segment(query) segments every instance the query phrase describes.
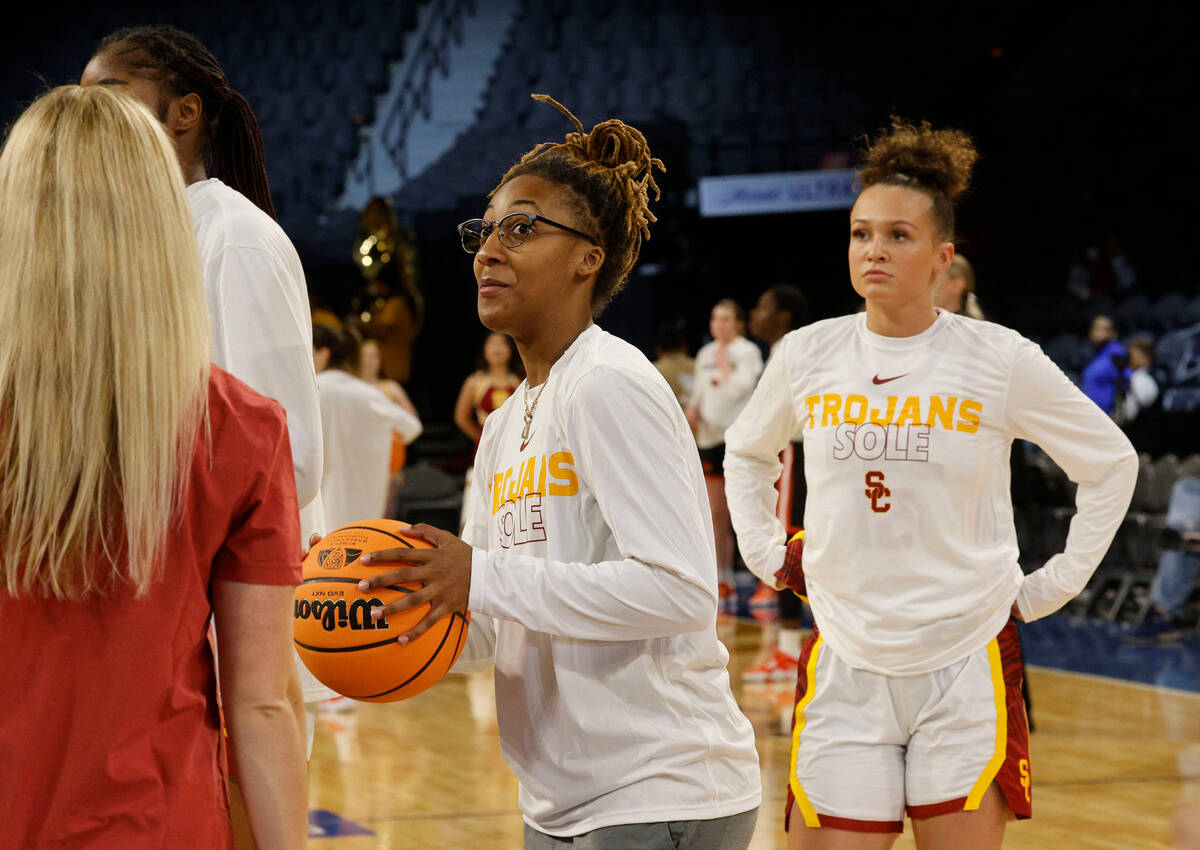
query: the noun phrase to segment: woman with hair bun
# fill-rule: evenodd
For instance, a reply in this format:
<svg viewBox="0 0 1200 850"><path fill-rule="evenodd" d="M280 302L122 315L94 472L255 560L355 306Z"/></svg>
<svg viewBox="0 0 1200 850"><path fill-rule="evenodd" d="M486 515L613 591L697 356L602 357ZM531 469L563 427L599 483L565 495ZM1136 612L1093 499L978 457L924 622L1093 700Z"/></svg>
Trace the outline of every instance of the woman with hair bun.
<svg viewBox="0 0 1200 850"><path fill-rule="evenodd" d="M954 260L954 199L966 189L977 151L964 133L897 121L867 149L859 175L863 187L850 215L848 260L852 286L866 301L866 312L817 322L784 337L746 408L727 432L726 481L732 518L746 562L760 577L805 593L816 623L800 659L787 816L790 848L887 848L910 815L918 848L999 848L1007 820L1032 813L1028 735L1020 688L1023 670L1013 619L1033 620L1056 611L1086 585L1126 512L1137 474L1137 458L1122 432L1032 343L1011 330L934 308L933 284ZM1064 551L1027 576L1020 568L1009 488L1009 453L1014 437L1036 441L1078 484L1077 509ZM788 543L774 512L780 451L797 430L803 431L807 496L804 539Z"/></svg>
<svg viewBox="0 0 1200 850"><path fill-rule="evenodd" d="M652 157L642 133L616 119L587 130L567 110L546 96L534 96L560 109L577 129L561 143L537 145L503 176L482 217L458 225L463 247L474 259L478 314L486 328L513 338L528 375L513 397L486 419L475 460L475 481L463 539L429 526L415 527L436 549L377 552L367 562L398 561L413 565L364 582L364 590L403 579L424 581L423 590L374 611L382 616L428 602L432 610L402 642L450 612L470 608L473 616L459 671L494 666L501 751L518 777L526 847L651 848L694 847L739 850L750 843L762 791L752 728L733 700L726 668L729 655L716 636L717 577L714 540L702 469L688 423L668 383L637 349L600 329L592 321L626 282L654 218L648 203L661 162Z"/></svg>

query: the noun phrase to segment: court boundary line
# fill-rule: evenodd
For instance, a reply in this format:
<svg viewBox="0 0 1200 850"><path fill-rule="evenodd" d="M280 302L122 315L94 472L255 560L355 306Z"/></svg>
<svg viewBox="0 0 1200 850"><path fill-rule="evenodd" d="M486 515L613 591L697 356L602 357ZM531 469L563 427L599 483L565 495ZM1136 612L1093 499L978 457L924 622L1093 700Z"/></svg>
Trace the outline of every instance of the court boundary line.
<svg viewBox="0 0 1200 850"><path fill-rule="evenodd" d="M1039 789L1050 788L1064 788L1109 785L1132 784L1147 784L1167 782L1190 782L1200 780L1200 775L1181 775L1151 775L1127 777L1099 777L1088 779L1066 780L1039 780L1035 787Z"/></svg>
<svg viewBox="0 0 1200 850"><path fill-rule="evenodd" d="M1200 692L1153 684L1127 679L1077 671L1043 665L1031 665L1026 665L1026 669L1072 676L1100 682L1106 684L1119 684L1140 689L1187 697L1200 700Z"/></svg>

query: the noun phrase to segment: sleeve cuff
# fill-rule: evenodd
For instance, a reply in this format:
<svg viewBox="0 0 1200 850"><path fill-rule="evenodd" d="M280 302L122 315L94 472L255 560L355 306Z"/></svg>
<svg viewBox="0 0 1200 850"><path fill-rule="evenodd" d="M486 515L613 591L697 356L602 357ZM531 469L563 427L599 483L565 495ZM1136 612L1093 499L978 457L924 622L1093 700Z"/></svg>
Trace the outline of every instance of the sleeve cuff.
<svg viewBox="0 0 1200 850"><path fill-rule="evenodd" d="M474 613L483 613L484 590L486 575L488 567L488 552L483 549L472 547L471 574L468 603L469 610Z"/></svg>
<svg viewBox="0 0 1200 850"><path fill-rule="evenodd" d="M786 545L772 548L766 560L764 572L760 578L778 590L786 589L787 584L776 575L783 569L786 555Z"/></svg>

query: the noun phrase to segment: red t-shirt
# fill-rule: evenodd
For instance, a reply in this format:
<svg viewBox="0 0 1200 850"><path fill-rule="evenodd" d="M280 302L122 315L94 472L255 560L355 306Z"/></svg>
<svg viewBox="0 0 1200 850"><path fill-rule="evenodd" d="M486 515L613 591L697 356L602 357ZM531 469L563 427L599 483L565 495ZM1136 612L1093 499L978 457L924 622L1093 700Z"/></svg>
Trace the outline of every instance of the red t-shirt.
<svg viewBox="0 0 1200 850"><path fill-rule="evenodd" d="M192 461L182 520L169 534L163 572L144 599L135 599L127 585L113 595L76 602L15 599L0 591L0 847L233 848L217 708L217 685L209 633L214 578L266 585L298 584L301 574L298 506L285 416L281 407L214 365L209 387L210 449L202 429Z"/></svg>

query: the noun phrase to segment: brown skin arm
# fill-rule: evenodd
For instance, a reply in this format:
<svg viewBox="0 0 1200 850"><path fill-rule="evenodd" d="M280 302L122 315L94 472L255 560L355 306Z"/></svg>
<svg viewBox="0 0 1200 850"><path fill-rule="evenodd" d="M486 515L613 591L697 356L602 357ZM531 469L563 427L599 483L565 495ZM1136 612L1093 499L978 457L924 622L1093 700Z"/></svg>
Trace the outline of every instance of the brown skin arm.
<svg viewBox="0 0 1200 850"><path fill-rule="evenodd" d="M371 615L375 621L429 602L430 609L418 624L398 638L399 643L404 644L420 636L443 617L456 612L464 612L468 609L473 549L454 534L426 524L418 524L407 530L406 534L417 537L433 545L433 549L396 548L367 553L361 559L362 563L376 566L394 563L408 565L359 582L359 589L364 592L391 584L406 582L420 582L424 587L385 606L372 608Z"/></svg>
<svg viewBox="0 0 1200 850"><path fill-rule="evenodd" d="M464 434L473 440L478 441L483 431L475 421L472 411L472 398L474 391L475 375L471 375L464 381L456 402L454 414L454 422Z"/></svg>

